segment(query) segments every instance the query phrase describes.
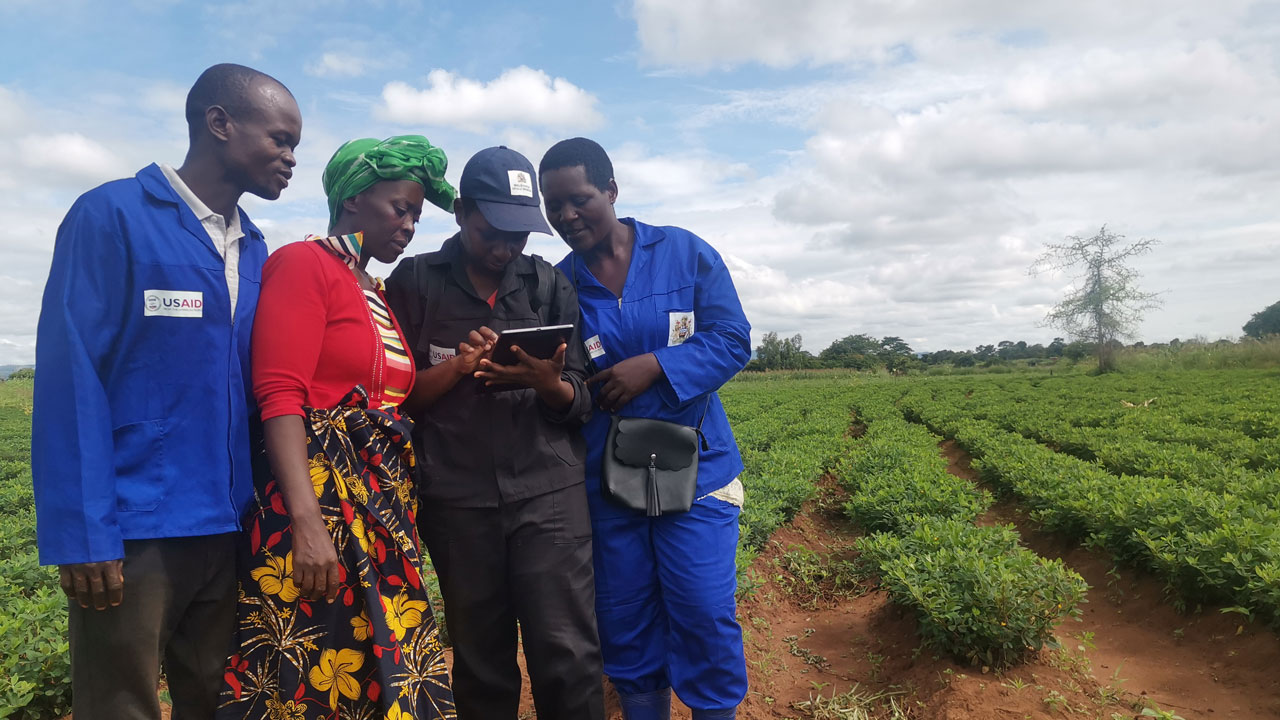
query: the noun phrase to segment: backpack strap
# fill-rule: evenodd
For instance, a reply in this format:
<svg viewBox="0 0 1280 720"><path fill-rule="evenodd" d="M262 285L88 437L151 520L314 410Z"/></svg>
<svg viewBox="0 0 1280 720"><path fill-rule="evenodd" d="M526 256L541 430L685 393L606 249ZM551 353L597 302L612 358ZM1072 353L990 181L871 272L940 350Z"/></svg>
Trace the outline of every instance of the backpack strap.
<svg viewBox="0 0 1280 720"><path fill-rule="evenodd" d="M441 283L443 278L437 272L433 278L430 265L420 257L414 259L414 277L419 296L424 299L422 305L424 312L421 325L421 333L429 334L428 327L435 321L441 299ZM448 264L441 266L447 268Z"/></svg>
<svg viewBox="0 0 1280 720"><path fill-rule="evenodd" d="M535 285L529 295L531 307L543 325L547 325L549 321L543 309L550 306L556 283L554 267L539 255L533 254L531 258L536 269Z"/></svg>

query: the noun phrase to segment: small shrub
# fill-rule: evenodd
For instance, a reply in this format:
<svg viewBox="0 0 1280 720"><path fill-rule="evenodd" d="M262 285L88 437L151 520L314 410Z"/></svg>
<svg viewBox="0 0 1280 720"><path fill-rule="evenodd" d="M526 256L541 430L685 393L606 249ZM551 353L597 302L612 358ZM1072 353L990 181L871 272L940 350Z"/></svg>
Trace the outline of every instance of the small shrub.
<svg viewBox="0 0 1280 720"><path fill-rule="evenodd" d="M1009 526L979 527L958 520L926 518L901 536L881 532L860 540L857 545L866 558L880 567L881 582L896 602L914 609L919 620L919 633L928 645L958 658L995 667L1005 667L1052 642L1053 627L1065 616L1079 617L1078 604L1083 601L1088 587L1082 578L1058 561L1041 558L1018 544L1018 536Z"/></svg>

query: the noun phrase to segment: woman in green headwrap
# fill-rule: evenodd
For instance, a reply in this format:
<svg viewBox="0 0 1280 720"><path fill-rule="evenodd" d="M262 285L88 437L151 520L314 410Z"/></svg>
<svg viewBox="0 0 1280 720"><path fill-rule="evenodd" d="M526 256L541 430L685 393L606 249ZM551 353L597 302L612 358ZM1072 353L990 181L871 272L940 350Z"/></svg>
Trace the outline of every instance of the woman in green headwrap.
<svg viewBox="0 0 1280 720"><path fill-rule="evenodd" d="M253 389L263 420L263 453L255 477L256 501L245 520L247 556L241 564L238 644L226 667L218 720L342 718L411 719L456 717L442 650L422 574L423 556L415 526L416 498L412 485L411 422L398 411L413 384L414 366L398 324L387 309L381 281L365 271L370 258L393 263L411 239L425 201L449 211L456 192L444 179L447 157L420 135L381 140L363 139L344 143L329 162L322 177L330 211L329 234L282 247L265 263L253 336Z"/></svg>

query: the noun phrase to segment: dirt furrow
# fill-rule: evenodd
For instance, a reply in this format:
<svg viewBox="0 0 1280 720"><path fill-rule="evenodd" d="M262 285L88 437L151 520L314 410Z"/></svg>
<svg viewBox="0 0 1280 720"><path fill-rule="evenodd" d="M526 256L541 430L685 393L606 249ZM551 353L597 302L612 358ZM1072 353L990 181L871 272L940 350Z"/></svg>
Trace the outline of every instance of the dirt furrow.
<svg viewBox="0 0 1280 720"><path fill-rule="evenodd" d="M1280 638L1266 628L1247 624L1239 615L1221 612L1217 607L1180 615L1165 596L1163 583L1137 570L1118 567L1107 553L1081 547L1077 541L1038 530L1022 505L985 484L970 466L970 457L950 439L939 444L950 473L987 487L1001 499L978 521L984 524L1013 524L1028 547L1046 558L1058 558L1081 575L1091 586L1080 623L1063 623L1058 632L1060 641L1071 648L1083 644L1095 678L1102 684L1118 685L1186 718L1238 718L1242 720L1280 718Z"/></svg>

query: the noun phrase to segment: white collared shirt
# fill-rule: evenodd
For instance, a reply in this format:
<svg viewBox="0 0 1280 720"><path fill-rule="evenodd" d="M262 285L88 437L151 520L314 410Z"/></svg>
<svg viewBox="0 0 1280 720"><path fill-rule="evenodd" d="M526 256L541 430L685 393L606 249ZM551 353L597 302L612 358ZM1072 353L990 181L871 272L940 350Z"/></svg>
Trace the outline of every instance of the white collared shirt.
<svg viewBox="0 0 1280 720"><path fill-rule="evenodd" d="M161 163L159 167L175 191L191 210L208 234L212 243L224 260L224 276L227 284L232 318L234 318L237 301L239 281L238 269L240 254L240 240L243 235L238 207L233 214L231 222L227 223L224 217L213 211L193 193L173 168Z"/></svg>

